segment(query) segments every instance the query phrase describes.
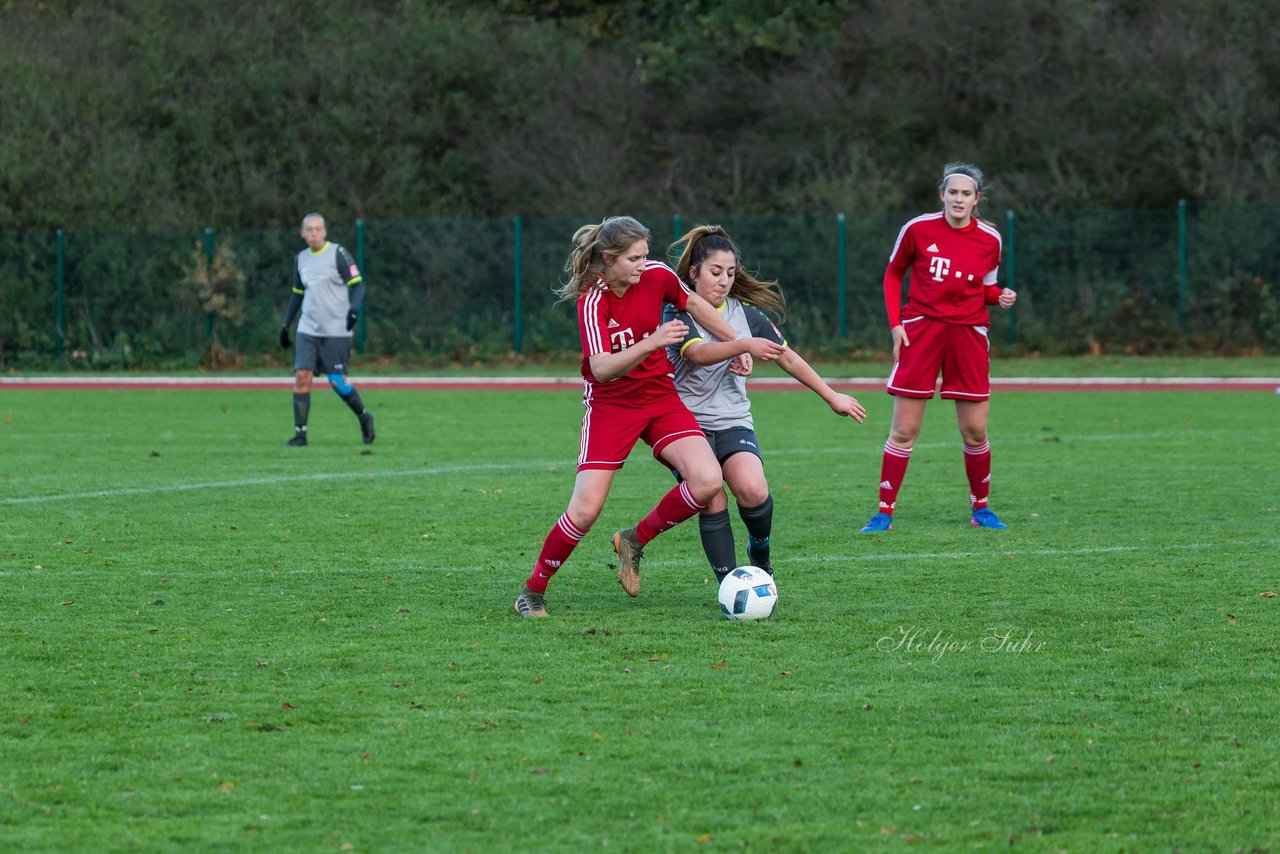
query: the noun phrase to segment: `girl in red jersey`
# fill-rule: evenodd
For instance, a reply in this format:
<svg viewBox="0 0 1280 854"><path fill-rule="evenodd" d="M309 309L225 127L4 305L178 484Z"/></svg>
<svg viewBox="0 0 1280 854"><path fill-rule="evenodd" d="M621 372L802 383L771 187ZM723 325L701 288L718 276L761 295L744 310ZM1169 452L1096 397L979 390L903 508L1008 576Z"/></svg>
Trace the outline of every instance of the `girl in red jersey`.
<svg viewBox="0 0 1280 854"><path fill-rule="evenodd" d="M596 225L582 226L573 237L574 248L565 266L570 279L558 292L562 299L576 299L583 354L584 408L577 476L568 507L548 534L514 610L523 617L547 617L545 594L547 584L599 517L616 471L621 468L638 439L652 446L654 456L679 473L682 479L634 528L617 531L612 541L620 563L619 581L630 597L639 594L639 564L643 547L658 534L698 514L721 488L721 470L701 429L676 392L665 347L682 341L689 329L681 320L661 321L665 302L689 312L701 325L723 341L738 343L737 353L728 353L747 371L750 356L770 362L783 353L783 346L764 338L741 338L710 304L689 290L665 264L648 260L650 232L632 217L612 217Z"/></svg>
<svg viewBox="0 0 1280 854"><path fill-rule="evenodd" d="M951 163L946 165L938 188L943 210L912 219L901 229L892 251L883 284L895 362L886 387L895 398L893 420L882 460L879 510L862 529L863 534L891 530L896 498L930 398L941 372L941 398L955 400L958 425L963 440L965 469L970 485L971 525L1002 530L1007 526L988 508L990 477L990 450L987 434L990 388L989 376L988 305L1013 306L1017 293L996 284L1002 244L998 229L977 217L977 207L985 190L983 172L971 164ZM901 284L906 271L912 271L906 305L901 305Z"/></svg>

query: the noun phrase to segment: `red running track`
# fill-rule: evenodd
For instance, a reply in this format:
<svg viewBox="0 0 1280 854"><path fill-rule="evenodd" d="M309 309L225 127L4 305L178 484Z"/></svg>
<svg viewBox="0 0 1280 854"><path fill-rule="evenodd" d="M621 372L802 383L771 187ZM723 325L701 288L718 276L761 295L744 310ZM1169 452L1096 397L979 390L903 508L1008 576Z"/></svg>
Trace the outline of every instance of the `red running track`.
<svg viewBox="0 0 1280 854"><path fill-rule="evenodd" d="M1280 393L1280 378L1067 377L1063 378L992 378L993 391L1043 392L1048 391L1247 391ZM32 377L0 377L0 390L155 390L176 389L285 391L292 387L292 377L221 377L179 376L96 377L92 376ZM582 392L582 379L574 377L486 377L351 377L352 384L364 389L422 391L565 391ZM828 378L828 383L837 390L863 392L883 391L886 383L880 378L855 377L851 378ZM806 391L805 387L790 378L762 378L749 380L751 391L793 390Z"/></svg>

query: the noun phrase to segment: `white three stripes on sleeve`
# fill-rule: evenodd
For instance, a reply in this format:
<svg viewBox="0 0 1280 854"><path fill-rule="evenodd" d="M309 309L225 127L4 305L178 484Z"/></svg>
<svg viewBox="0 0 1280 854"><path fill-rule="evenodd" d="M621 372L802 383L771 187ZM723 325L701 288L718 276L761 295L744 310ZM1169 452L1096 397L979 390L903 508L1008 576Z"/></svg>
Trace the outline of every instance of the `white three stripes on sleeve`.
<svg viewBox="0 0 1280 854"><path fill-rule="evenodd" d="M600 309L600 304L602 297L602 293L596 289L588 293L585 298L586 302L584 309L585 327L589 353L593 354L607 352L603 345L597 320Z"/></svg>

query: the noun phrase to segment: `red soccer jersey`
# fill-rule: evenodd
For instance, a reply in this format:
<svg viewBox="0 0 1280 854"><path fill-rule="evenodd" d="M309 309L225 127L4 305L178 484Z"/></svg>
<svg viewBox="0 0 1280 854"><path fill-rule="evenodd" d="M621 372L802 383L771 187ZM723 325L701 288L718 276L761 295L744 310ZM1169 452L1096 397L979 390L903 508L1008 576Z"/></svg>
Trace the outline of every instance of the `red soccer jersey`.
<svg viewBox="0 0 1280 854"><path fill-rule="evenodd" d="M581 373L587 384L586 394L591 400L617 402L640 406L667 393L674 394L673 369L665 348L658 348L624 376L608 382L599 382L592 373L589 360L593 355L620 351L651 335L662 324L663 303L671 303L681 310L685 310L690 292L667 265L653 260L647 262L640 279L619 298L602 280L590 287L577 303L583 355Z"/></svg>
<svg viewBox="0 0 1280 854"><path fill-rule="evenodd" d="M948 223L944 213L940 211L916 217L903 226L891 253L885 276L885 294L891 328L897 325L900 317L924 316L950 323L968 325L988 325L989 317L986 305L994 303L999 293L997 282L1002 246L1000 234L994 226L975 218L965 228L955 229ZM911 275L906 306L898 312L901 280L909 268Z"/></svg>

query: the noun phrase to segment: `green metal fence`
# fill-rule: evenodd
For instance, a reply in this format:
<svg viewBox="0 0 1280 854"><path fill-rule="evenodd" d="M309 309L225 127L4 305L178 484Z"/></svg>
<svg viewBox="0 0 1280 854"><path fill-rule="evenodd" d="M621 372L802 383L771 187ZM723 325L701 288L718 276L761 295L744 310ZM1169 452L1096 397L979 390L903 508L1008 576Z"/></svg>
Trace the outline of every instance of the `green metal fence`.
<svg viewBox="0 0 1280 854"><path fill-rule="evenodd" d="M1279 202L1232 206L1179 205L1172 210L1055 212L1013 211L987 212L1005 234L1002 280L1021 295L1015 311L993 311L993 346L997 352L1075 353L1280 352L1280 269ZM181 367L205 363L215 337L232 363L262 364L287 358L273 345L291 284L292 258L302 245L295 229L172 229L168 230L86 229L47 231L0 231L0 368L12 370L58 367ZM357 351L405 362L466 361L572 352L578 348L575 311L554 298L573 231L589 217L331 222L331 238L354 250L367 280L366 310L356 336ZM747 266L782 283L791 309L785 333L804 353L834 355L888 347L880 280L896 233L910 213L728 216L689 214L640 217L654 234L652 257L662 257L669 242L694 223L721 223L741 246ZM205 312L186 279L193 266L225 244L244 278L241 322Z"/></svg>

